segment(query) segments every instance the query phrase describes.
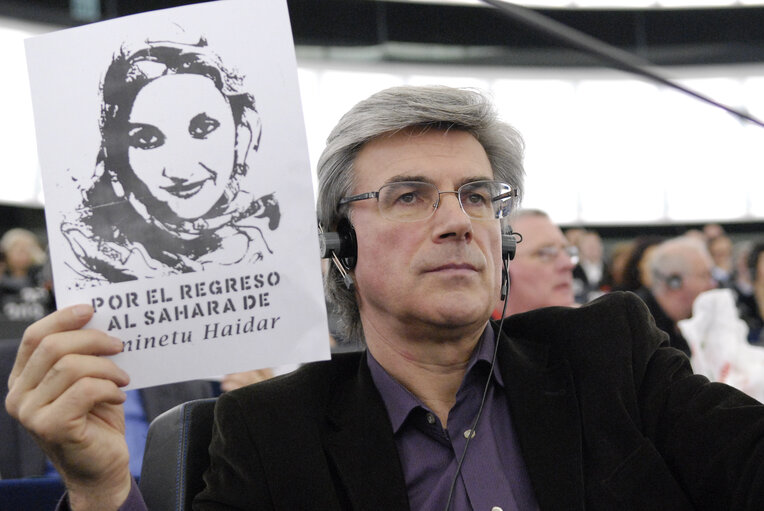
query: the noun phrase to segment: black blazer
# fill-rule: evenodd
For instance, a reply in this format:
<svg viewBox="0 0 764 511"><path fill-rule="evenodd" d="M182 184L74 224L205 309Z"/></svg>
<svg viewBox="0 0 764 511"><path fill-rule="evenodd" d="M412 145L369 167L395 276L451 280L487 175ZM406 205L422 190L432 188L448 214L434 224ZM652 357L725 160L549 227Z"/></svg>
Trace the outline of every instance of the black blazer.
<svg viewBox="0 0 764 511"><path fill-rule="evenodd" d="M498 364L504 376L514 427L541 510L603 510L764 509L764 406L730 387L691 374L688 359L680 352L668 347L665 334L656 328L641 300L629 293L614 293L578 309L549 308L507 318L501 337ZM196 497L195 510L222 509L405 510L409 508L404 480L385 407L372 381L364 354L340 354L331 361L309 364L297 372L225 394L218 400L206 489Z"/></svg>

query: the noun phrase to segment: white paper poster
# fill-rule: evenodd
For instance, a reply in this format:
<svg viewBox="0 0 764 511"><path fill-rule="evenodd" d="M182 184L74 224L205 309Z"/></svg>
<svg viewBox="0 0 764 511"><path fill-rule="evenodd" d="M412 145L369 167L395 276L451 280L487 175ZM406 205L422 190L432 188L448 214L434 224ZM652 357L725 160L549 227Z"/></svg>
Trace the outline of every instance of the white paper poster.
<svg viewBox="0 0 764 511"><path fill-rule="evenodd" d="M145 13L31 38L26 44L57 306L91 302L97 313L88 327L101 329L122 340L124 349L114 360L131 375L131 388L329 358L328 330L321 278L312 182L297 79L296 61L285 0L226 0Z"/></svg>

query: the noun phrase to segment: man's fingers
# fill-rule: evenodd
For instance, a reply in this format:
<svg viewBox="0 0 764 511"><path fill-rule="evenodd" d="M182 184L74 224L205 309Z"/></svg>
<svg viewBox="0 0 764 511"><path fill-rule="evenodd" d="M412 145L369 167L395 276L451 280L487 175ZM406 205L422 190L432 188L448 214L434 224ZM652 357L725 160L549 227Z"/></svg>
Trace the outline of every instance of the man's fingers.
<svg viewBox="0 0 764 511"><path fill-rule="evenodd" d="M23 369L41 341L47 336L53 333L80 329L89 321L93 314L93 308L88 305L81 304L65 308L48 315L29 326L25 331L8 381L9 387L13 386L15 380Z"/></svg>
<svg viewBox="0 0 764 511"><path fill-rule="evenodd" d="M97 378L82 378L64 392L58 399L43 407L34 409L24 407L20 419L28 429L44 443L54 445L88 444L90 439L86 437L91 433L87 424L98 415L98 419L116 430L123 429L120 410L114 409L110 415L106 413L92 414L91 411L101 409L106 405L118 406L125 401L125 394L113 381Z"/></svg>
<svg viewBox="0 0 764 511"><path fill-rule="evenodd" d="M113 355L121 351L122 345L120 341L100 331L87 329L65 332L60 332L47 335L38 345L28 358L25 365L19 368L14 380L9 382L9 388L12 392L16 387L21 392L35 387L40 383L47 373L61 358L69 354L100 355Z"/></svg>
<svg viewBox="0 0 764 511"><path fill-rule="evenodd" d="M128 375L111 360L106 358L79 354L67 354L55 362L51 368L45 374L39 384L35 387L33 392L27 392L22 407L29 409L41 408L56 400L78 381L86 378L108 380L114 383L117 388L126 385L129 381ZM24 410L19 409L18 414L23 417ZM87 414L87 408L81 412ZM23 384L17 387L23 388Z"/></svg>

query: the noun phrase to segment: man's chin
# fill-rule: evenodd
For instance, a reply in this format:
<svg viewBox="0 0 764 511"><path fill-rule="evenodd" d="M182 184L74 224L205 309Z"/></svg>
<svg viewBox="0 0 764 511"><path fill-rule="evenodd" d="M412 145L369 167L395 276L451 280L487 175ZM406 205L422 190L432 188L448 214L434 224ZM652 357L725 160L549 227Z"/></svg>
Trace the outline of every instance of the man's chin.
<svg viewBox="0 0 764 511"><path fill-rule="evenodd" d="M454 328L486 323L491 315L492 309L484 306L479 306L473 302L472 306L468 306L466 301L454 301L456 302L439 304L435 309L433 315L435 321L445 327Z"/></svg>

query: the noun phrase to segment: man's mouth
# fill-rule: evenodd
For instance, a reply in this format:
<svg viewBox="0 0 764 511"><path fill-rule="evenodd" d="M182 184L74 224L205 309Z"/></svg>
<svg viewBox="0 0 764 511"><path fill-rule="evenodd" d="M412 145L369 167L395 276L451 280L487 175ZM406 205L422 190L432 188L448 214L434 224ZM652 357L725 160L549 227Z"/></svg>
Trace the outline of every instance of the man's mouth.
<svg viewBox="0 0 764 511"><path fill-rule="evenodd" d="M466 263L448 263L433 268L429 270L429 272L452 271L476 271L476 269L473 265Z"/></svg>
<svg viewBox="0 0 764 511"><path fill-rule="evenodd" d="M199 181L187 183L179 183L164 187L160 187L170 194L181 199L186 199L191 197L198 193L203 187L207 179L204 179Z"/></svg>

